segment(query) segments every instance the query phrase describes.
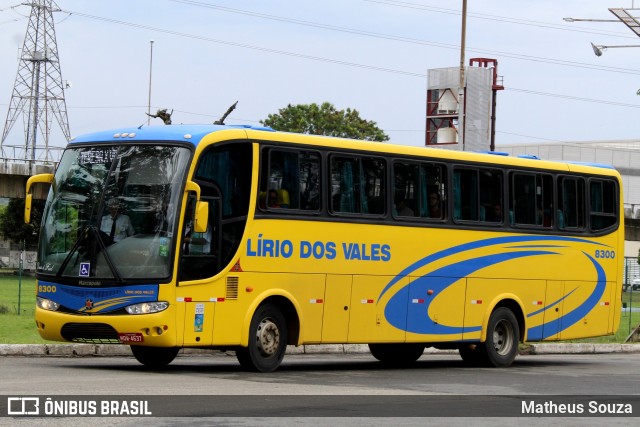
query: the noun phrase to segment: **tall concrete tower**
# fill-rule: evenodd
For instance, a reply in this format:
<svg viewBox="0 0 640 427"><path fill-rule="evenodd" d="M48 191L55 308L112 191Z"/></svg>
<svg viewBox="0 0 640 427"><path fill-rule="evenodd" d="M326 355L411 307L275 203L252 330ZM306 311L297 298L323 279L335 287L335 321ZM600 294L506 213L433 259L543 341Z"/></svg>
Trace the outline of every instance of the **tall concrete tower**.
<svg viewBox="0 0 640 427"><path fill-rule="evenodd" d="M22 158L32 164L37 160L50 160L49 138L54 115L66 139L70 140L70 133L64 94L64 84L62 78L53 17L53 12L61 11L53 0L33 0L22 4L31 7L29 22L19 60L19 65L0 145L3 157L7 158L6 139L19 116L23 115L24 129L24 149L19 151ZM38 133L43 137L38 144Z"/></svg>

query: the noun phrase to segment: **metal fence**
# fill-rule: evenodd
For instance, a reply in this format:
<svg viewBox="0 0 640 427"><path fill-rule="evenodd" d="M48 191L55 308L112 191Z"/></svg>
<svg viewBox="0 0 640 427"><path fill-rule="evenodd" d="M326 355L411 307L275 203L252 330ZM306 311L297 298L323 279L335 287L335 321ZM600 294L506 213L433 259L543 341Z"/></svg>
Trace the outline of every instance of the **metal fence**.
<svg viewBox="0 0 640 427"><path fill-rule="evenodd" d="M622 314L619 331L625 331L629 336L635 328L639 326L637 322L633 322L632 317L637 319L633 314L640 312L640 257L625 257L623 272Z"/></svg>
<svg viewBox="0 0 640 427"><path fill-rule="evenodd" d="M623 283L626 289L627 288L631 287L634 279L638 279L639 285L640 283L640 265L638 262L639 258L631 257L625 257L624 267L623 272ZM637 290L640 290L640 285L639 286Z"/></svg>
<svg viewBox="0 0 640 427"><path fill-rule="evenodd" d="M15 269L0 269L0 315L10 314L19 315L33 315L35 307L35 279L32 273Z"/></svg>

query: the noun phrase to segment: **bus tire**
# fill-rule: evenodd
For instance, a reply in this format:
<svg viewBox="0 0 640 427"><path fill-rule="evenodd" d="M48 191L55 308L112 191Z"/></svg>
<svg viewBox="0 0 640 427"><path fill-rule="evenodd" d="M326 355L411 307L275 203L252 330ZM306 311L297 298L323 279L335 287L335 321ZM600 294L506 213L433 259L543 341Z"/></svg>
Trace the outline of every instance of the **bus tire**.
<svg viewBox="0 0 640 427"><path fill-rule="evenodd" d="M517 355L520 335L519 329L519 325L515 316L511 310L505 307L499 307L491 314L488 325L486 343L485 341L486 354L489 364L496 367L507 367L511 365Z"/></svg>
<svg viewBox="0 0 640 427"><path fill-rule="evenodd" d="M248 347L240 347L236 349L236 357L243 368L251 371L260 372L273 372L278 368L286 352L287 336L286 321L281 311L274 304L264 304L257 309L251 321L249 332L249 340Z"/></svg>
<svg viewBox="0 0 640 427"><path fill-rule="evenodd" d="M485 343L476 343L474 344L466 344L462 346L458 349L461 357L464 363L471 366L487 366L489 362Z"/></svg>
<svg viewBox="0 0 640 427"><path fill-rule="evenodd" d="M136 360L147 367L156 369L158 368L162 368L171 363L177 355L180 349L176 347L157 347L135 346L131 345L131 350Z"/></svg>
<svg viewBox="0 0 640 427"><path fill-rule="evenodd" d="M408 344L402 343L392 344L369 344L370 351L374 358L386 364L394 366L400 366L412 364L418 360L424 352L425 348L425 344L411 343Z"/></svg>

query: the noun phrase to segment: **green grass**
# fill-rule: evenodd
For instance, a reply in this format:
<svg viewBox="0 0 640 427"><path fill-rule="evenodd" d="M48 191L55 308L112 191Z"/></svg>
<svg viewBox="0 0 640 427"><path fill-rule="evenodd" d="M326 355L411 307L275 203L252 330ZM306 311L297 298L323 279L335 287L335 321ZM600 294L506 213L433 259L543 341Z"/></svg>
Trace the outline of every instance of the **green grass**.
<svg viewBox="0 0 640 427"><path fill-rule="evenodd" d="M35 291L36 281L34 277L30 276L22 276L21 278L11 272L0 272L0 313L18 315L18 307L20 307L21 314L33 314L35 301Z"/></svg>
<svg viewBox="0 0 640 427"><path fill-rule="evenodd" d="M631 312L631 319L629 316L629 312L623 312L621 317L618 331L613 335L599 337L571 340L566 342L583 343L623 343L632 331L633 330L640 325L640 312ZM628 307L640 308L640 292L636 291L632 292L622 292L622 302L627 304Z"/></svg>
<svg viewBox="0 0 640 427"><path fill-rule="evenodd" d="M18 276L11 273L0 273L0 344L31 344L48 342L40 338L37 332L34 319L35 295L36 282L34 277L24 276L19 280ZM571 340L571 342L610 343L623 343L632 329L640 325L640 312L631 312L631 320L628 313L622 313L619 330L615 335L577 340ZM640 291L632 292L626 292L622 293L622 301L633 307L640 307ZM17 299L20 293L20 301Z"/></svg>
<svg viewBox="0 0 640 427"><path fill-rule="evenodd" d="M0 344L22 344L45 343L46 341L41 338L37 332L34 318L35 296L35 289L36 283L35 278L27 276L20 278L12 273L8 274L0 273Z"/></svg>
<svg viewBox="0 0 640 427"><path fill-rule="evenodd" d="M625 313L621 316L620 325L616 334L607 336L589 338L572 340L566 342L583 343L623 343L629 335L631 330L635 329L640 323L640 312L636 312L631 314L631 319L629 319L629 315ZM633 306L640 307L640 302Z"/></svg>

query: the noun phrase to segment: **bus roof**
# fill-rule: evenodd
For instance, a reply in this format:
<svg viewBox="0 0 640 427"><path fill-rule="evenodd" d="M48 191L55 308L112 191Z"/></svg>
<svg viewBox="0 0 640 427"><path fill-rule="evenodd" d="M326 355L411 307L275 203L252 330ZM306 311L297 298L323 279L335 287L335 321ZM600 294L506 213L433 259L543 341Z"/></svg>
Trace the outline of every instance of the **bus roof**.
<svg viewBox="0 0 640 427"><path fill-rule="evenodd" d="M89 143L94 142L149 141L186 142L196 146L208 135L218 132L232 130L245 130L248 138L252 139L296 143L341 148L347 143L351 149L376 151L382 153L392 153L424 156L427 150L431 151L432 155L443 159L464 160L487 163L492 163L489 157L495 157L495 163L523 166L533 166L532 162L536 162L538 167L553 169L564 168L568 170L585 167L604 169L616 169L610 165L587 162L553 161L540 159L534 156L511 156L506 153L494 151L470 152L465 152L446 150L430 147L419 147L362 141L314 135L277 132L269 127L250 125L179 124L175 125L147 126L119 128L82 135L72 139L69 144Z"/></svg>
<svg viewBox="0 0 640 427"><path fill-rule="evenodd" d="M273 132L272 128L249 125L184 125L127 127L123 128L119 128L82 135L72 139L70 143L104 142L128 140L134 141L178 141L189 142L196 145L207 135L217 131L232 129L253 129Z"/></svg>

